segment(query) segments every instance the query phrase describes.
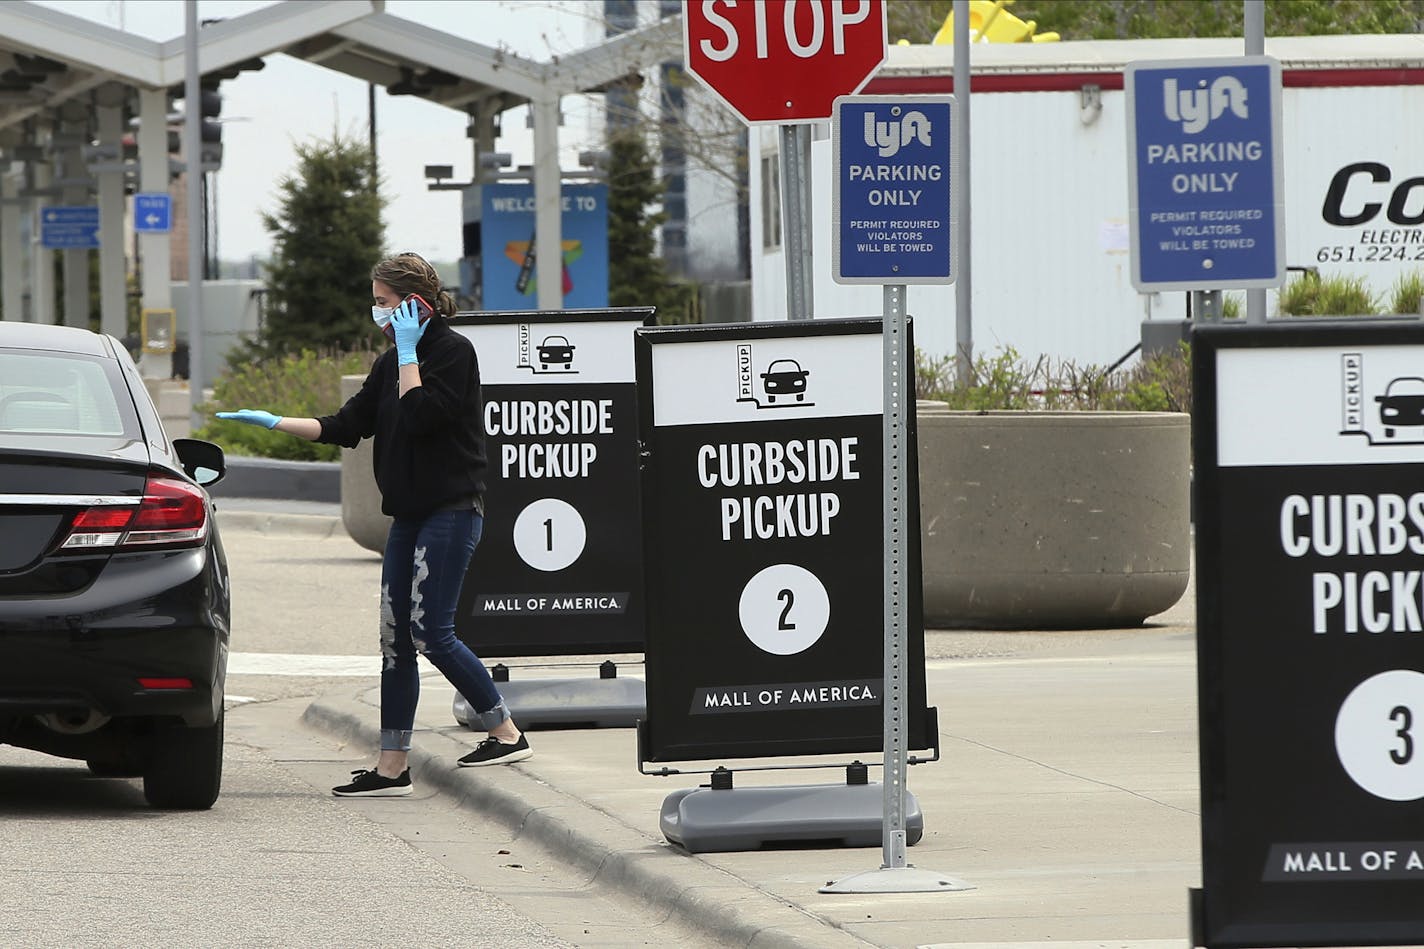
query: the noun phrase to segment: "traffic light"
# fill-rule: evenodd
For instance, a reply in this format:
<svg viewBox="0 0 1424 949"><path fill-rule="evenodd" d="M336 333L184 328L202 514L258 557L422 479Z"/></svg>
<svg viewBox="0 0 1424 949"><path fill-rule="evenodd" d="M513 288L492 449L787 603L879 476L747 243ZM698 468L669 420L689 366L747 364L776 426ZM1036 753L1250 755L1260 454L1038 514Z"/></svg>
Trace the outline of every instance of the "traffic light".
<svg viewBox="0 0 1424 949"><path fill-rule="evenodd" d="M223 155L221 114L222 106L222 96L216 85L205 78L200 90L198 109L200 124L200 151L199 160L203 170L216 170L221 164ZM185 89L180 86L174 92L174 103L183 102L183 112L181 118L186 119L189 110L184 95Z"/></svg>

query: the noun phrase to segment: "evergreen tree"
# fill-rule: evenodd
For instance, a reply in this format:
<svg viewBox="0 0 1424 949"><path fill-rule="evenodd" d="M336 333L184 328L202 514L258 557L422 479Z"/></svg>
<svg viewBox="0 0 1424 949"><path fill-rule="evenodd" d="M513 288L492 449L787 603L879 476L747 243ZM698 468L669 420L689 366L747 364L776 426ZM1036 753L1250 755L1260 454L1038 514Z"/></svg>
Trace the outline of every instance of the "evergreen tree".
<svg viewBox="0 0 1424 949"><path fill-rule="evenodd" d="M258 349L267 356L309 349L352 348L373 344L378 340L370 315L370 269L381 255L384 242L383 201L378 195L368 146L334 132L330 139L298 145L298 171L282 180L280 206L276 214L262 214L263 225L274 237L273 255L267 269L267 315Z"/></svg>
<svg viewBox="0 0 1424 949"><path fill-rule="evenodd" d="M609 142L608 246L609 260L609 301L611 306L656 306L658 323L687 323L687 307L693 288L669 276L664 260L657 254L655 231L666 219L666 213L660 210L664 187L656 175L656 165L641 131L633 125L613 130Z"/></svg>

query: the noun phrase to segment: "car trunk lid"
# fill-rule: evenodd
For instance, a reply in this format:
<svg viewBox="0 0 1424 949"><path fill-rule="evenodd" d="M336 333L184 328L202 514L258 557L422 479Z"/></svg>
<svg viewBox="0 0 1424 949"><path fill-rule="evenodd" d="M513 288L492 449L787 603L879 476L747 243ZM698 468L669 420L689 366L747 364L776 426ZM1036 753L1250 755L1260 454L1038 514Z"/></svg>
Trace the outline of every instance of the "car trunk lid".
<svg viewBox="0 0 1424 949"><path fill-rule="evenodd" d="M139 505L147 478L147 453L140 442L136 452L131 445L99 457L56 451L45 452L31 451L0 454L0 560L0 596L27 593L54 594L72 592L87 585L111 555L111 550L87 551L77 555L52 556L78 515L95 508L119 511Z"/></svg>

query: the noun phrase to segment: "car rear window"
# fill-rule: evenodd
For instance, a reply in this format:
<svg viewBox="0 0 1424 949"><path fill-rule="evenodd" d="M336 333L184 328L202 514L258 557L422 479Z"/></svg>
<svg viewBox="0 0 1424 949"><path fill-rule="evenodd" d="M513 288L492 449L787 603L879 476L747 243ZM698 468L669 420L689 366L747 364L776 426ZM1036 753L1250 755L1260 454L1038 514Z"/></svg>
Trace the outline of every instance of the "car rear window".
<svg viewBox="0 0 1424 949"><path fill-rule="evenodd" d="M0 349L0 434L52 434L113 437L137 435L137 421L131 401L116 364L102 358L71 354Z"/></svg>

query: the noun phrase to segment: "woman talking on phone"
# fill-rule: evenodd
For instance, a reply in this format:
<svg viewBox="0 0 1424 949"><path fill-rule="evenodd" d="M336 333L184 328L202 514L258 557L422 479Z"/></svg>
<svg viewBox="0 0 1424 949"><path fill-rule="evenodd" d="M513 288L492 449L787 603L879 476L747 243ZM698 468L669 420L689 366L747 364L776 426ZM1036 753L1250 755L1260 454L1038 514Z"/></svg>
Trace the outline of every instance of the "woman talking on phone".
<svg viewBox="0 0 1424 949"><path fill-rule="evenodd" d="M396 344L376 359L361 389L333 415L320 418L285 418L254 409L218 413L218 417L259 425L309 440L355 447L362 438L373 437L375 477L382 497L382 512L394 518L384 551L381 585L381 749L374 769L355 771L352 782L332 789L337 796L404 796L413 791L407 763L419 694L417 653L424 655L467 700L490 736L458 762L462 767L504 764L526 759L533 753L480 659L454 635L454 617L465 572L482 534L486 460L481 387L476 352L468 339L445 324L455 307L433 267L418 254L402 253L381 260L372 270L373 320Z"/></svg>

